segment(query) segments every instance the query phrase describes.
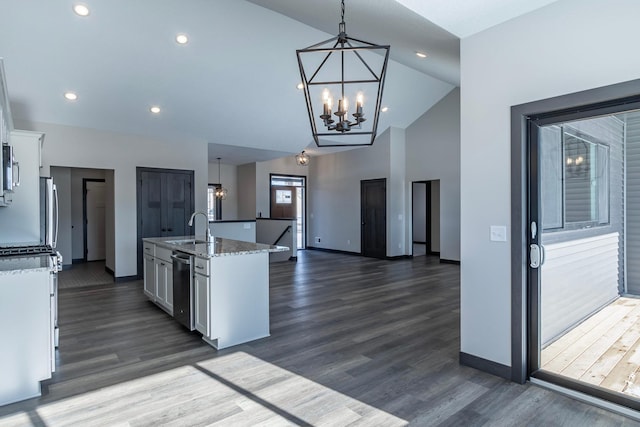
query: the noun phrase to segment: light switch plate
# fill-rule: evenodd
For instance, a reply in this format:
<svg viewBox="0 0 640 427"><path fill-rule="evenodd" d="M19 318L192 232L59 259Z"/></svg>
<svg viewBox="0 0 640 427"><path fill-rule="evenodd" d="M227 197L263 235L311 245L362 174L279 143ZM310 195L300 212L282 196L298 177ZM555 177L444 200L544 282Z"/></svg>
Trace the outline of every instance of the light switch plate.
<svg viewBox="0 0 640 427"><path fill-rule="evenodd" d="M490 241L506 242L507 240L507 231L506 226L491 226L490 229Z"/></svg>
<svg viewBox="0 0 640 427"><path fill-rule="evenodd" d="M245 223L243 226L244 229L251 229L251 224L249 223Z"/></svg>

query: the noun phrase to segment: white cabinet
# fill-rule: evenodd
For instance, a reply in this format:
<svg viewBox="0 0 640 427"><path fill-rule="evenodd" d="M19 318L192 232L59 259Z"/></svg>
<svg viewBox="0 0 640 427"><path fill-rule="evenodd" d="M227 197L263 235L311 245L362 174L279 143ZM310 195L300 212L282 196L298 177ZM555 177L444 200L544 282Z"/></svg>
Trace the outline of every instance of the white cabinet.
<svg viewBox="0 0 640 427"><path fill-rule="evenodd" d="M40 382L51 377L52 334L51 297L50 293L51 273L45 267L12 271L2 271L0 275L0 325L0 341L2 345L0 352L0 406L41 395Z"/></svg>
<svg viewBox="0 0 640 427"><path fill-rule="evenodd" d="M210 290L209 277L198 273L194 274L194 290L195 296L194 300L195 316L195 329L205 336L210 336L210 311L209 298Z"/></svg>
<svg viewBox="0 0 640 427"><path fill-rule="evenodd" d="M168 310L172 315L173 305L173 270L172 263L163 259L155 258L155 278L156 286L155 301Z"/></svg>
<svg viewBox="0 0 640 427"><path fill-rule="evenodd" d="M173 267L170 255L172 251L144 242L144 249L143 263L144 269L144 292L146 296L171 314L173 314Z"/></svg>
<svg viewBox="0 0 640 427"><path fill-rule="evenodd" d="M155 261L155 258L151 255L145 253L143 262L144 268L144 293L153 301L155 301L156 289Z"/></svg>

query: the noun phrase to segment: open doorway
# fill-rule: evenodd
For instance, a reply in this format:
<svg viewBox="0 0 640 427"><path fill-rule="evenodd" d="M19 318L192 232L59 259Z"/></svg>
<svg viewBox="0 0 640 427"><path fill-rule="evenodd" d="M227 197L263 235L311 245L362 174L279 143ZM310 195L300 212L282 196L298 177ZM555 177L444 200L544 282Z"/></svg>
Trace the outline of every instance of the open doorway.
<svg viewBox="0 0 640 427"><path fill-rule="evenodd" d="M63 255L63 268L69 268L73 264L83 264L94 260L92 268L98 271L106 272L112 281L115 268L115 221L114 198L114 171L107 169L80 168L51 166L50 172L58 191L59 201L59 226L57 250ZM101 283L105 283L105 277L100 276Z"/></svg>
<svg viewBox="0 0 640 427"><path fill-rule="evenodd" d="M295 175L282 175L270 174L270 219L296 219L296 241L297 249L306 249L306 177Z"/></svg>
<svg viewBox="0 0 640 427"><path fill-rule="evenodd" d="M413 256L423 256L427 255L440 256L440 180L430 180L428 181L416 181L412 183L412 252Z"/></svg>

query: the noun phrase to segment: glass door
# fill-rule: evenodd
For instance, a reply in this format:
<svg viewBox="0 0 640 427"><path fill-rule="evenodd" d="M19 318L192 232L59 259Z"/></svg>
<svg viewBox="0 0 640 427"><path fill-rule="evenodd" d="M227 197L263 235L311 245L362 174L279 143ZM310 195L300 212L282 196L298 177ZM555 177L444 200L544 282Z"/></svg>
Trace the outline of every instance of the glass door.
<svg viewBox="0 0 640 427"><path fill-rule="evenodd" d="M625 281L625 155L629 118L627 114L611 114L572 121L531 121L529 129L529 224L528 235L529 265L529 370L531 376L632 407L640 407L640 360L636 361L640 356L640 299L628 296Z"/></svg>

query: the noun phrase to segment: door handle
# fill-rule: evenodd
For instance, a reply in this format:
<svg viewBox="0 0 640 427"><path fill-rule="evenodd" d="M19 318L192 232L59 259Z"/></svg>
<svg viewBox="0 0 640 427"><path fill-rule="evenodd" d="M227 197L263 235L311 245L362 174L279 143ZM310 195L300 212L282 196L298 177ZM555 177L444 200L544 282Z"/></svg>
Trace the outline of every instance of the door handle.
<svg viewBox="0 0 640 427"><path fill-rule="evenodd" d="M537 268L541 267L544 263L545 259L545 253L543 245L531 244L530 247L530 268Z"/></svg>

